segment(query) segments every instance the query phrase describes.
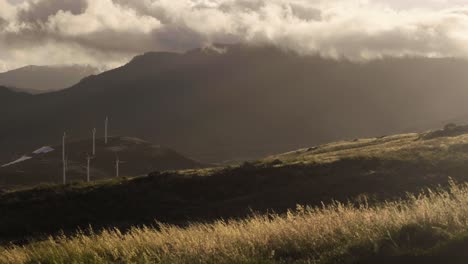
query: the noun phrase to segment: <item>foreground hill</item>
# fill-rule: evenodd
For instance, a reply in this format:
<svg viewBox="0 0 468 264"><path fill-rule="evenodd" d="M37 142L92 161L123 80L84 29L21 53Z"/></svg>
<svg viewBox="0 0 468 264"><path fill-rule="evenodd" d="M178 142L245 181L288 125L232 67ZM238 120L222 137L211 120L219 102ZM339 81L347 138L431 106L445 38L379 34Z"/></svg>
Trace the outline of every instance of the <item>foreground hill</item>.
<svg viewBox="0 0 468 264"><path fill-rule="evenodd" d="M111 116L111 128L115 133L125 135L130 134L169 146L200 160L217 162L232 159L243 160L263 157L270 154L341 139L371 137L409 131L421 131L440 126L448 120L468 118L468 89L466 89L468 64L466 60L417 58L384 59L362 63L330 60L312 56L300 56L270 47L233 46L219 46L217 51L209 48L193 50L183 54L158 52L138 56L122 67L87 78L70 88L59 92L40 95L15 103L16 107L6 110L0 104L0 112L8 111L8 115L0 115L0 143L3 154L20 149L28 151L37 140L51 142L65 129L79 136L88 136L88 127L101 127L105 116Z"/></svg>
<svg viewBox="0 0 468 264"><path fill-rule="evenodd" d="M90 181L116 177L116 158L120 159L119 176L134 176L143 175L156 170L168 170L202 168L203 165L174 151L137 138L125 137L109 137L106 145L103 138L96 139L96 154L90 162ZM10 162L0 165L0 187L32 186L43 183L62 183L62 146L45 146L24 155L18 155ZM86 139L67 142L67 155L68 163L67 182L82 182L87 180L87 156L92 154L92 139Z"/></svg>
<svg viewBox="0 0 468 264"><path fill-rule="evenodd" d="M1 73L0 74L0 85L11 87L16 90L33 94L55 91L67 88L78 83L82 79L88 76L98 73L97 69L90 66L71 65L55 66L36 66L32 65Z"/></svg>
<svg viewBox="0 0 468 264"><path fill-rule="evenodd" d="M10 246L6 248L0 248L0 263L134 263L270 263L365 264L383 263L420 264L467 263L468 227L467 221L468 185L453 186L447 191L435 190L415 196L408 196L397 202L389 202L370 207L365 201L357 205L336 203L332 205L316 208L300 206L284 215L273 214L252 216L244 220L230 221L220 220L211 224L192 224L185 228L159 224L157 228L135 228L125 233L115 229L104 231L98 234L91 231L86 233L81 232L69 238L62 236L23 246Z"/></svg>
<svg viewBox="0 0 468 264"><path fill-rule="evenodd" d="M468 127L448 126L443 130L420 134L407 134L334 143L300 150L272 157L256 162L233 167L152 173L147 176L127 179L118 179L91 184L43 187L29 190L5 193L0 198L0 237L4 242L55 233L62 229L69 233L79 227L86 229L91 225L97 229L104 227L116 227L127 228L134 225L153 224L155 219L162 222L184 225L188 222L243 217L249 215L251 211L266 212L273 210L281 213L300 204L316 206L334 201L364 201L371 205L384 200L398 200L409 192L417 192L426 187L446 186L451 178L461 182L468 181Z"/></svg>

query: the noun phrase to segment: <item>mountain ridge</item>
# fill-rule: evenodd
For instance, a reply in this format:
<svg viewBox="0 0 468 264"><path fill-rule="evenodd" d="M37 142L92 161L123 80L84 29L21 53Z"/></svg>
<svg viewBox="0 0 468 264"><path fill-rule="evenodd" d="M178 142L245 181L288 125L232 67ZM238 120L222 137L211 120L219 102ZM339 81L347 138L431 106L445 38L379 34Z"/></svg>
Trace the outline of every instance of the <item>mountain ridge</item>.
<svg viewBox="0 0 468 264"><path fill-rule="evenodd" d="M332 60L314 56L301 56L271 47L232 45L226 47L224 52L207 52L201 48L184 53L147 53L116 69L86 78L72 87L58 92L38 95L30 102L16 104L22 110L15 110L10 116L17 122L11 122L0 128L5 149L14 144L25 146L29 143L18 138L26 138L30 131L36 131L40 119L42 128L36 133L37 139L51 141L65 129L77 135L85 135L91 127L101 127L105 116L110 116L113 131L118 134L131 134L167 145L206 162L252 159L309 145L345 139L424 130L441 126L444 122L458 116L465 116L468 112L465 102L468 98L466 89L468 64L466 60L419 58L398 58L360 63ZM5 124L4 118L0 117L0 123Z"/></svg>

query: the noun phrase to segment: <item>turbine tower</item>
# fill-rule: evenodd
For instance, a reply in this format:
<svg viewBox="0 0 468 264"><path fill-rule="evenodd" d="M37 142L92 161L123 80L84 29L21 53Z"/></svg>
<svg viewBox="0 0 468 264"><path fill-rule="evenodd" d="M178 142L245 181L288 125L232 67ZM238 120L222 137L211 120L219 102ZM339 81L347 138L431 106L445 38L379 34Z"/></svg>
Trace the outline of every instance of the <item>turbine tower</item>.
<svg viewBox="0 0 468 264"><path fill-rule="evenodd" d="M89 184L90 180L90 162L92 158L88 153L87 158L87 181Z"/></svg>
<svg viewBox="0 0 468 264"><path fill-rule="evenodd" d="M66 151L66 146L65 148L66 140L66 132L64 132L62 139L62 158L63 176L63 183L65 186L66 182L66 172L67 168Z"/></svg>
<svg viewBox="0 0 468 264"><path fill-rule="evenodd" d="M106 115L105 124L105 144L109 143L108 142L108 124L109 120L107 116Z"/></svg>
<svg viewBox="0 0 468 264"><path fill-rule="evenodd" d="M93 143L92 150L92 154L94 157L96 153L95 140L96 132L96 128L95 127L92 131L92 145Z"/></svg>
<svg viewBox="0 0 468 264"><path fill-rule="evenodd" d="M118 179L119 175L119 167L120 161L118 156L116 156L115 166L116 170L116 176Z"/></svg>
<svg viewBox="0 0 468 264"><path fill-rule="evenodd" d="M66 132L64 132L62 139L62 161L65 161L65 146L66 136Z"/></svg>
<svg viewBox="0 0 468 264"><path fill-rule="evenodd" d="M66 180L67 180L66 176L66 172L68 165L68 161L65 157L65 159L63 163L63 184L66 185Z"/></svg>

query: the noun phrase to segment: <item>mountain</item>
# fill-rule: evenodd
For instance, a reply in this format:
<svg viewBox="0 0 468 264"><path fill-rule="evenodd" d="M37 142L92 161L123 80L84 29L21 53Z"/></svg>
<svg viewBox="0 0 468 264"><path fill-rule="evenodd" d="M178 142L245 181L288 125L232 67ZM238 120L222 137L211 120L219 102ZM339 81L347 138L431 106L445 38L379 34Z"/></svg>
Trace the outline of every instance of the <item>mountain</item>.
<svg viewBox="0 0 468 264"><path fill-rule="evenodd" d="M301 56L272 47L235 45L227 45L216 49L197 49L184 53L151 52L138 56L122 67L86 78L69 89L25 98L8 109L8 114L0 117L0 144L4 153L29 149L39 142L58 142L64 130L77 137L88 137L91 127L102 128L105 116L110 116L110 134L133 135L173 148L205 162L252 159L301 147L344 139L378 136L409 131L421 131L442 125L448 120L468 115L468 73L468 61L456 59L426 58L391 58L357 63L344 60L334 60L313 56ZM7 111L0 106L0 112Z"/></svg>
<svg viewBox="0 0 468 264"><path fill-rule="evenodd" d="M103 138L96 139L96 154L90 161L90 181L116 177L116 160L119 159L119 176L133 176L144 175L151 171L158 170L192 169L204 167L204 165L181 155L175 151L137 138L125 137L110 137L106 145ZM43 183L62 183L62 145L57 146L45 146L25 154L15 156L10 160L0 165L0 187L32 186ZM67 182L82 182L87 180L87 157L92 154L92 139L81 139L66 143L67 167Z"/></svg>
<svg viewBox="0 0 468 264"><path fill-rule="evenodd" d="M7 103L11 100L18 98L26 98L30 96L30 94L24 92L18 91L13 88L8 87L0 85L0 102L3 104Z"/></svg>
<svg viewBox="0 0 468 264"><path fill-rule="evenodd" d="M55 66L35 66L31 65L2 73L0 73L0 85L8 86L16 90L33 94L48 92L64 89L76 84L85 77L98 73L97 69L90 66L73 65Z"/></svg>
<svg viewBox="0 0 468 264"><path fill-rule="evenodd" d="M21 105L28 104L29 100L33 98L34 97L30 94L25 92L18 91L9 87L1 86L0 84L0 108L3 110L2 115L3 119L8 119L9 115L10 115L9 111L16 108L16 107ZM20 111L20 109L17 110Z"/></svg>

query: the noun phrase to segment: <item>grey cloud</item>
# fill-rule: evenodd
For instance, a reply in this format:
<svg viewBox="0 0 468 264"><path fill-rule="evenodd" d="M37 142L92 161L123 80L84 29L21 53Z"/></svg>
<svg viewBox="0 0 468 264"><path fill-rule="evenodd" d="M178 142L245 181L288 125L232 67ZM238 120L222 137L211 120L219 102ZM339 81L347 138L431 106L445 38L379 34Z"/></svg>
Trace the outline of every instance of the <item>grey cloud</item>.
<svg viewBox="0 0 468 264"><path fill-rule="evenodd" d="M8 23L7 20L6 20L1 17L0 18L0 30L2 30L7 24Z"/></svg>
<svg viewBox="0 0 468 264"><path fill-rule="evenodd" d="M296 4L292 4L291 7L292 10L294 15L300 19L305 20L321 20L322 18L322 12L318 9L301 5Z"/></svg>
<svg viewBox="0 0 468 264"><path fill-rule="evenodd" d="M203 35L185 26L174 26L171 25L164 27L164 29L153 33L153 37L154 41L161 50L174 51L183 51L213 44L220 43L225 43L225 44L241 42L242 40L239 36L226 33L220 33L216 35Z"/></svg>
<svg viewBox="0 0 468 264"><path fill-rule="evenodd" d="M166 24L170 23L171 19L170 14L168 14L166 10L157 6L149 7L145 1L143 0L112 0L112 2L123 7L132 9L140 15L143 16L150 16L156 18L164 24Z"/></svg>
<svg viewBox="0 0 468 264"><path fill-rule="evenodd" d="M343 1L339 0L213 0L209 1L188 0L35 0L24 7L7 6L8 10L16 10L16 16L9 14L9 20L0 21L0 48L10 52L0 58L0 65L18 65L36 63L27 59L41 60L41 54L55 54L54 60L74 59L92 64L120 65L130 57L147 51L160 50L182 51L212 43L233 43L238 42L275 45L302 54L320 54L328 57L364 60L389 56L403 56L407 55L468 57L468 50L465 46L465 37L468 33L468 7L461 6L434 10L409 10L402 12L373 4L372 0L366 3L358 0ZM52 59L44 55L44 64ZM0 6L7 4L4 0L0 0ZM65 61L54 61L54 63L68 63ZM68 52L61 55L56 52Z"/></svg>
<svg viewBox="0 0 468 264"><path fill-rule="evenodd" d="M113 53L124 53L131 54L142 53L154 49L154 39L151 34L146 35L130 32L118 33L108 30L105 31L97 32L75 37L68 37L60 39L60 40L68 42L76 43L80 45L104 52Z"/></svg>
<svg viewBox="0 0 468 264"><path fill-rule="evenodd" d="M86 9L88 5L86 0L41 0L37 2L30 2L28 8L24 10L20 10L18 14L18 19L23 22L33 23L42 22L46 22L50 16L52 16L56 14L60 11L70 12L75 15L83 13Z"/></svg>
<svg viewBox="0 0 468 264"><path fill-rule="evenodd" d="M153 33L154 42L159 44L160 48L164 50L174 51L178 51L191 49L197 47L197 43L202 43L207 40L199 34L195 32L189 28L181 26L166 26L163 30Z"/></svg>
<svg viewBox="0 0 468 264"><path fill-rule="evenodd" d="M225 12L232 12L236 10L238 11L247 12L258 11L261 7L266 6L268 2L264 0L238 0L233 2L221 3L219 7L219 8Z"/></svg>

